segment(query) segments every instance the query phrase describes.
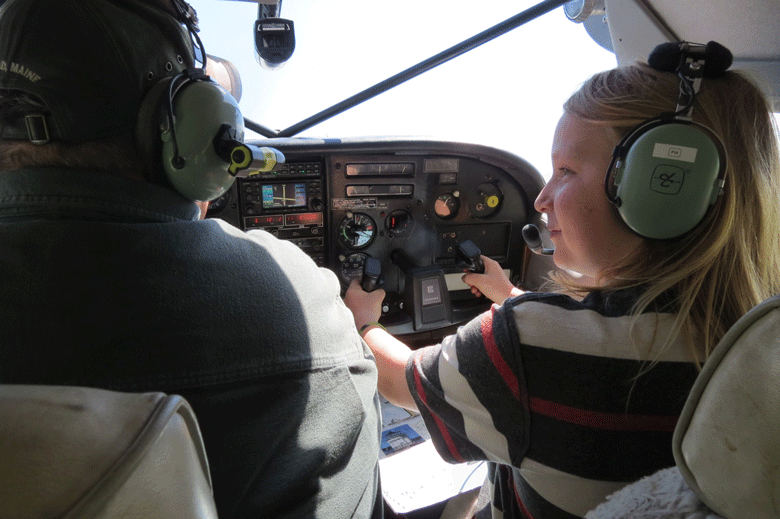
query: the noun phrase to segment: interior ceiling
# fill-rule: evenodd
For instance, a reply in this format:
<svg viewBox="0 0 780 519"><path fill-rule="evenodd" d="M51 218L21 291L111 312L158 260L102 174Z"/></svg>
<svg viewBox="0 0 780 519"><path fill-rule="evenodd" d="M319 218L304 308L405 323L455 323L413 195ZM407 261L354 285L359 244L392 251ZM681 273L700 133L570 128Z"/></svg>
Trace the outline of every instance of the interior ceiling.
<svg viewBox="0 0 780 519"><path fill-rule="evenodd" d="M726 0L682 2L678 0L653 0L646 3L659 14L658 15L681 39L705 43L711 40L716 40L730 48L735 56L753 60L780 59L780 0Z"/></svg>
<svg viewBox="0 0 780 519"><path fill-rule="evenodd" d="M606 19L615 53L619 64L624 65L639 60L644 61L655 46L660 43L679 40L704 43L714 40L728 47L734 55L734 68L751 71L778 104L780 89L780 0L605 0Z"/></svg>

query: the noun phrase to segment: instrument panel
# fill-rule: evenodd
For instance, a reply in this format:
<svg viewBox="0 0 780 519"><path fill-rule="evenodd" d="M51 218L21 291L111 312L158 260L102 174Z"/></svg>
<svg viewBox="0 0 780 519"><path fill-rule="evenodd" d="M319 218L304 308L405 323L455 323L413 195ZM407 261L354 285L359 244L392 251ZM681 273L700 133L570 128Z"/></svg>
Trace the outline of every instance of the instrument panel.
<svg viewBox="0 0 780 519"><path fill-rule="evenodd" d="M460 279L464 269L458 265L458 244L469 239L486 255L500 262L515 285L536 289L549 265L533 265L542 260L531 258L520 234L524 224L539 221L532 203L543 186L543 178L529 163L507 152L482 146L428 140L398 139L323 140L294 138L265 140L257 144L278 148L287 158L280 170L239 179L229 192L211 203L207 217L221 218L246 231L259 229L296 244L320 266L333 270L345 290L352 279L361 280L368 257L381 261L381 287L386 291L381 322L394 334L426 342L437 339L491 306L484 298L475 298Z"/></svg>

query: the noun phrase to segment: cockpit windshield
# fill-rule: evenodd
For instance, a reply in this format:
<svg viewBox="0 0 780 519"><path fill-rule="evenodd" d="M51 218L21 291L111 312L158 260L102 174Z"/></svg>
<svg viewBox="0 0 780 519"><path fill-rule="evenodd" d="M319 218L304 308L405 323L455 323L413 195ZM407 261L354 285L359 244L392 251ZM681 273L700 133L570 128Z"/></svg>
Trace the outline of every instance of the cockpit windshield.
<svg viewBox="0 0 780 519"><path fill-rule="evenodd" d="M284 0L278 16L294 21L295 50L288 62L272 71L260 65L254 49L254 24L258 17L258 5L255 1L191 0L200 20L201 36L207 52L230 61L240 70L243 92L240 104L244 116L270 129L283 130L535 5L535 1L497 0L479 4L460 0L421 2L412 5L395 2ZM589 74L616 66L615 55L595 43L582 25L567 20L562 8L558 8L349 110L301 132L299 136L330 138L400 135L420 136L492 146L520 155L548 177L550 140L564 100ZM263 137L247 132L249 139Z"/></svg>

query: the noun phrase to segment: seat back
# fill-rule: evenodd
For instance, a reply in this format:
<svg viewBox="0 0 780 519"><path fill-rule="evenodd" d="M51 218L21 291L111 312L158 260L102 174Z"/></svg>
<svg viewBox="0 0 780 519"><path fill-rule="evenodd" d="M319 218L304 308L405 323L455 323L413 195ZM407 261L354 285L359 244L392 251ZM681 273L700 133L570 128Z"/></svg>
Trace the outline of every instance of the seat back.
<svg viewBox="0 0 780 519"><path fill-rule="evenodd" d="M753 308L729 330L708 359L694 385L678 422L673 439L673 447L676 463L688 484L705 504L727 519L777 519L780 515L780 296L776 296Z"/></svg>
<svg viewBox="0 0 780 519"><path fill-rule="evenodd" d="M159 393L132 394L80 387L4 385L0 387L0 480L0 517L17 519L53 517L86 519L101 518L141 519L146 518L216 518L209 472L201 435L192 409L183 398Z"/></svg>

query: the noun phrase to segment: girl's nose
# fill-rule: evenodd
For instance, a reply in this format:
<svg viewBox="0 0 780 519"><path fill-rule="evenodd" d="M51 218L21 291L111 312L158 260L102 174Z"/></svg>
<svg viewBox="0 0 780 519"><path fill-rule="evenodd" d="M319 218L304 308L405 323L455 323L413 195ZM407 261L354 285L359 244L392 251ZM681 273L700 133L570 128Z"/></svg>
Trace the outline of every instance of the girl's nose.
<svg viewBox="0 0 780 519"><path fill-rule="evenodd" d="M548 212L551 208L552 199L550 195L551 188L549 181L544 187L537 197L534 203L534 206L537 212L544 213Z"/></svg>

